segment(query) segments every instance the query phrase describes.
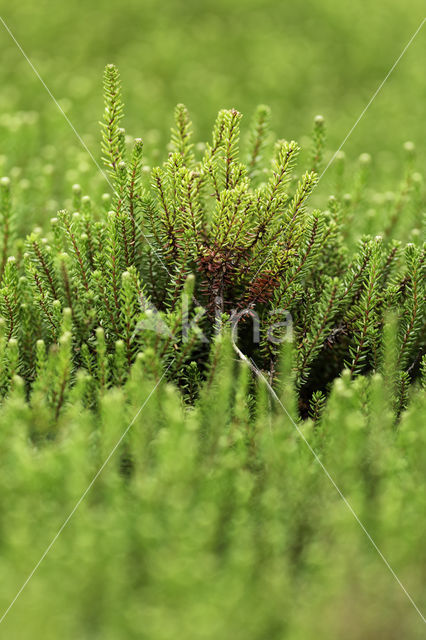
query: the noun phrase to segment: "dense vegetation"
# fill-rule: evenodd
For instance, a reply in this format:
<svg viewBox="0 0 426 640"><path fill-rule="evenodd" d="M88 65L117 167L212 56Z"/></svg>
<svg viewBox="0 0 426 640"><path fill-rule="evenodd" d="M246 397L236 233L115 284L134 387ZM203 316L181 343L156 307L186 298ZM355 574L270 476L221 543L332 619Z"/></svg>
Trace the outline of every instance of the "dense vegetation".
<svg viewBox="0 0 426 640"><path fill-rule="evenodd" d="M143 140L136 139L127 157L120 84L117 69L111 64L105 70L105 106L102 148L113 196L103 198L107 212L98 216L88 196L82 197L79 185L74 185L73 212L60 211L46 236L35 230L15 256L8 256L14 245L14 218L8 178L0 184L3 216L0 303L3 319L2 373L0 388L5 395L15 374L25 379L29 393L33 384L52 400L56 419L65 400L76 369L84 368L101 386L124 382L137 353L152 348L162 360L171 381L177 378L192 398L196 394L208 356L210 339L227 321L242 333L241 347L274 380L276 355L283 338L295 340L295 382L300 391L300 412L306 413L313 390L314 402L322 404L329 382L346 366L352 375L382 368L383 356L383 325L387 313L399 309L396 345L395 400L397 419L406 403L410 380L418 375L425 336L423 329L425 250L418 242L403 246L392 238L399 214L410 194L411 222L416 228L422 224L422 188L413 188L412 147L407 147L408 163L399 198L381 236L365 237L353 248L344 238L351 214L343 198L331 198L329 211L308 210L308 199L315 187L323 153L324 121L316 117L309 170L297 181L292 172L299 149L297 142L278 141L267 158L269 109L260 106L253 119L245 153L239 153L240 115L236 110L221 110L215 123L211 144L204 145L201 160L195 160L188 112L183 105L177 106L168 159L142 182ZM369 159L363 157L357 181L363 183ZM51 344L62 346L48 355Z"/></svg>
<svg viewBox="0 0 426 640"><path fill-rule="evenodd" d="M2 165L10 169L0 182L0 479L0 632L10 638L223 638L423 638L426 584L424 543L425 395L425 195L420 155L411 141L394 149L387 176L367 152L349 163L340 152L328 173L325 119L318 115L302 146L272 133L273 111L262 105L246 120L237 109L220 110L208 143L196 142L188 109L179 103L169 144L137 124L141 138L131 138L123 128L124 110L117 67L108 64L104 74L105 107L102 122L103 176L89 168L90 158L43 144L52 132L43 132L43 114L20 112L2 120L7 132ZM324 197L323 174L332 186L332 196Z"/></svg>

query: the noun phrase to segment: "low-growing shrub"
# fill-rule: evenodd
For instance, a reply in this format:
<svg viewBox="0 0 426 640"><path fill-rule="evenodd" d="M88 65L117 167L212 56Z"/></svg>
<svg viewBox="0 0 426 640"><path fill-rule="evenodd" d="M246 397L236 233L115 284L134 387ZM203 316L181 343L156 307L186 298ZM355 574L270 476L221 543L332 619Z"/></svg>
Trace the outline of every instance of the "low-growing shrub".
<svg viewBox="0 0 426 640"><path fill-rule="evenodd" d="M407 146L407 166L396 197L381 198L368 187L369 156L362 156L353 180L345 175L343 156L336 157L336 192L325 207L311 208L325 155L323 118L316 118L310 154L300 158L306 170L298 180L292 173L299 148L295 141L271 143L266 106L257 110L245 142L239 143L240 114L234 110L220 110L209 145L193 145L188 111L178 105L168 156L162 166L146 170L141 139L130 142L121 126L123 110L117 69L106 68L102 151L112 193L99 200L74 187L72 207L58 212L47 229L37 228L23 240L20 202L8 177L0 181L0 392L0 617L0 631L10 638L211 639L219 637L249 640L309 638L423 637L425 547L423 543L426 361L424 354L424 245L420 243L424 196L411 145Z"/></svg>
<svg viewBox="0 0 426 640"><path fill-rule="evenodd" d="M59 211L46 234L36 229L23 243L13 237L14 209L7 177L1 183L2 241L0 303L3 320L1 392L6 394L14 374L21 375L29 386L43 387L59 411L77 370L84 367L99 385L121 384L138 352L153 348L165 365L170 379L177 379L192 399L203 376L211 338L225 321L238 330L240 348L274 381L277 349L283 338L295 342L295 382L299 392L299 411L306 417L311 396L316 392L326 393L332 380L346 366L353 375L380 370L383 362L382 333L387 312L398 313L395 406L405 405L409 382L418 374L425 335L422 321L424 310L424 246L418 240L405 245L391 236L398 219L410 206L413 228L421 226L422 200L413 186L412 147L407 148L410 159L397 208L381 235L362 237L356 245L345 240L351 215L364 215L361 205L351 213L347 197L331 197L327 211L309 208L309 198L317 182L323 154L324 126L322 118L316 118L309 167L299 180L292 175L299 148L296 142L278 141L271 150L267 107L260 107L253 118L246 146L239 145L241 115L235 110L220 110L210 143L200 152L191 141L191 123L186 108L179 104L167 160L142 180L143 141L137 138L129 152L122 123L123 109L117 68L106 67L102 151L113 196L103 198L104 212L98 210L76 184L72 211ZM362 191L368 158L363 158L356 189Z"/></svg>

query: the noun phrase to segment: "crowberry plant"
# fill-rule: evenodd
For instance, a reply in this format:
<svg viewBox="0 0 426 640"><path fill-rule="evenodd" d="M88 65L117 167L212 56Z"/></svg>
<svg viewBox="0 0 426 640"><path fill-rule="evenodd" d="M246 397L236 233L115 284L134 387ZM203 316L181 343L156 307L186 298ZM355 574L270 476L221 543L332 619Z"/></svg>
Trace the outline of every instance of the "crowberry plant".
<svg viewBox="0 0 426 640"><path fill-rule="evenodd" d="M363 237L356 245L347 242L347 227L352 215L345 196L331 197L326 210L311 208L310 197L316 186L324 152L324 118L316 117L309 164L298 178L294 173L300 148L295 141L279 140L271 145L268 108L262 106L255 112L245 142L240 141L241 114L234 109L219 111L210 142L201 147L193 144L191 119L185 106L178 105L166 160L147 174L143 169L143 141L137 137L131 145L122 126L123 108L118 70L109 64L104 75L105 108L102 126L102 154L112 192L102 210L75 184L71 211L59 210L46 234L37 228L23 243L16 239L10 181L4 177L1 183L1 259L2 369L0 388L6 394L16 373L26 381L28 390L53 376L52 402L59 407L78 369L84 369L100 383L109 385L124 381L137 354L151 347L183 387L193 388L203 377L211 339L223 322L238 323L238 345L274 381L280 341L288 336L288 323L281 320L290 317L294 354L294 375L302 414L307 415L312 392L324 392L345 366L353 375L380 370L383 357L382 329L391 310L398 314L396 379L396 398L407 393L409 382L418 375L425 336L423 321L425 290L424 247L418 241L404 246L390 233L413 183L412 148L408 149L410 160L395 210L381 235ZM369 158L362 158L351 207L361 198ZM253 331L253 323L258 322L258 336Z"/></svg>

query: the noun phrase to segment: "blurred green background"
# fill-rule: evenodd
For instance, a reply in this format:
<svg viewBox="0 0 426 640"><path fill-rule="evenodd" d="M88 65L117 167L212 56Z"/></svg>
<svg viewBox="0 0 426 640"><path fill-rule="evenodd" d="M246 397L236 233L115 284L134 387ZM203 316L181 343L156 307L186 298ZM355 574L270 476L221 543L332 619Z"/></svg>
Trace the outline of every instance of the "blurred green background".
<svg viewBox="0 0 426 640"><path fill-rule="evenodd" d="M147 0L57 3L52 0L24 1L2 6L2 17L97 158L99 154L99 121L102 111L101 73L106 63L115 62L122 73L128 134L144 137L150 155L153 147L167 139L175 103L185 102L192 114L198 139L208 138L218 108L235 106L246 115L246 123L257 103L267 103L273 108L273 129L278 136L304 141L311 130L313 117L320 112L326 117L329 152L337 148L423 19L424 0L339 2L335 0L288 2L277 0L189 0L182 2ZM94 175L89 157L82 151L75 136L3 26L0 24L2 63L0 71L0 163L8 173L26 179L25 165L43 160L52 183L52 198L62 199L65 183L84 180L84 175ZM372 153L375 179L388 188L399 178L403 142L409 139L420 143L424 135L426 32L423 28L346 144L345 150L350 159L365 151Z"/></svg>

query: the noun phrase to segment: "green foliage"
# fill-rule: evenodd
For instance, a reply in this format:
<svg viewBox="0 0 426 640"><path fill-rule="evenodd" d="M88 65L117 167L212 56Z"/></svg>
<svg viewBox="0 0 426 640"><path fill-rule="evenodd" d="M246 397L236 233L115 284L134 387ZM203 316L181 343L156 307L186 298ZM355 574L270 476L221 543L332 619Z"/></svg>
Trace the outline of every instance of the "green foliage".
<svg viewBox="0 0 426 640"><path fill-rule="evenodd" d="M198 156L191 138L192 124L186 107L178 104L168 158L147 177L143 177L143 142L137 137L129 154L121 125L123 113L119 75L113 64L104 69L105 104L102 149L113 192L105 214L74 184L73 193L74 211L61 210L51 221L50 231L35 229L21 246L12 234L16 217L11 199L9 180L3 178L1 196L3 252L0 298L6 342L16 339L17 365L5 369L2 391L5 395L16 372L24 378L28 392L41 372L36 367L38 341L44 341L47 353L63 340L63 313L69 314L71 340L65 385L72 384L77 370L84 369L91 375L97 356L96 330L101 326L104 354L103 385L123 384L138 353L151 347L162 357L169 376L194 394L194 371L201 381L218 320L225 313L232 324L238 322L240 348L275 380L277 346L289 327L279 319L290 317L292 337L297 346L294 367L301 415L306 416L312 392L325 391L345 365L353 375L381 369L384 315L394 308L399 313L396 406L404 406L409 382L417 376L424 342L424 251L419 242L407 244L404 255L400 244L388 237L365 238L353 248L344 240L348 217L339 198L330 199L328 211L312 209L309 201L318 177L311 169L295 177L295 163L300 150L297 142L280 140L269 154L268 108L259 107L250 126L246 147L240 140L241 114L234 109L219 111L211 141ZM319 169L324 145L324 122L319 116L315 119L312 165ZM260 323L259 345L252 338L251 321L255 315ZM365 177L356 177L357 189L363 192ZM56 371L55 360L48 357L45 364ZM414 171L411 156L407 177ZM9 255L15 245L16 257Z"/></svg>
<svg viewBox="0 0 426 640"><path fill-rule="evenodd" d="M399 195L385 200L370 191L369 157L360 158L352 179L345 175L343 156L337 159L337 188L326 208L314 206L317 181L326 157L323 119L316 117L309 159L294 141L271 141L269 108L259 106L246 133L241 113L232 108L219 111L210 144L194 144L189 112L179 104L165 161L150 169L144 163L142 139L127 138L122 127L123 108L118 70L109 64L104 77L105 95L102 152L112 193L87 195L75 180L67 207L59 210L46 228L37 227L23 239L21 232L22 193L7 177L0 182L0 420L1 424L0 477L5 488L0 503L0 605L5 609L77 502L79 507L3 622L7 637L25 637L30 616L32 637L187 638L339 638L348 635L348 614L356 617L352 637L422 637L420 618L313 457L310 444L420 607L425 590L421 514L426 512L421 484L424 467L425 303L424 245L419 241L425 194L410 144ZM253 338L256 317L259 322L259 341Z"/></svg>
<svg viewBox="0 0 426 640"><path fill-rule="evenodd" d="M139 409L158 380L149 351L137 357L125 386L101 394L96 408L85 408L85 400L93 385L91 375L80 373L56 421L55 440L40 438L53 404L58 406L69 340L67 332L68 314L55 360L57 374L45 379L29 406L25 401L22 380L15 377L11 393L0 410L2 433L0 463L2 529L0 563L2 579L0 606L3 612L132 419L131 429L2 623L5 637L27 637L30 618L32 637L98 637L175 639L177 630L186 637L288 638L301 637L340 638L348 627L348 610L357 616L353 637L369 634L391 638L395 628L406 638L422 638L424 624L278 405L269 408L264 384L251 385L249 367L234 360L227 334L214 341L205 387L190 411L182 405L179 390L163 381L141 413ZM424 395L417 394L394 431L387 404L386 380L380 375L352 379L348 371L335 382L325 410L317 393L314 420L298 424L420 608L425 605L424 549L421 520L426 510L422 480L425 462ZM280 393L290 405L288 363L280 367ZM100 374L105 350L98 330L98 363L93 365L93 376Z"/></svg>
<svg viewBox="0 0 426 640"><path fill-rule="evenodd" d="M318 172L322 164L325 140L325 133L324 118L320 115L316 115L314 122L313 140L312 155L312 167L314 171Z"/></svg>
<svg viewBox="0 0 426 640"><path fill-rule="evenodd" d="M119 182L119 169L120 163L123 159L124 147L124 131L120 126L121 120L123 116L123 106L121 98L121 90L119 76L117 68L113 65L108 65L105 70L104 75L104 84L105 108L102 126L103 130L102 142L103 160L114 183Z"/></svg>

